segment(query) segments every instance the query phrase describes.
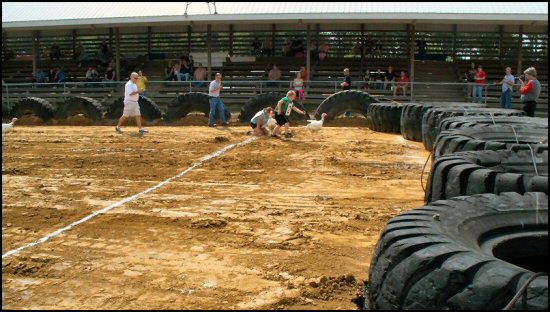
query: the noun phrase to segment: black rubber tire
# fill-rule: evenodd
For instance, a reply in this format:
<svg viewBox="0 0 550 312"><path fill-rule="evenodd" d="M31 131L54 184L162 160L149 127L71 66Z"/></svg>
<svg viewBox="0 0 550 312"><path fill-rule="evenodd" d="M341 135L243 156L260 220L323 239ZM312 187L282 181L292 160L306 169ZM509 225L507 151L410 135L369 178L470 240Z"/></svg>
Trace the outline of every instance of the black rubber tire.
<svg viewBox="0 0 550 312"><path fill-rule="evenodd" d="M432 107L425 112L422 119L422 139L425 148L429 151L433 149L435 141L439 132L439 125L442 120L449 117L469 115L475 116L476 115L487 115L492 114L495 116L523 116L524 112L522 111L510 109L488 108L478 108L464 107L460 108Z"/></svg>
<svg viewBox="0 0 550 312"><path fill-rule="evenodd" d="M186 94L179 96L172 101L168 106L168 111L166 116L168 122L174 122L185 117L188 114L195 111L203 113L208 118L210 110L210 105L209 101L208 94L200 92L191 92ZM224 112L226 120L229 122L231 118L231 113L229 109L225 105L225 110Z"/></svg>
<svg viewBox="0 0 550 312"><path fill-rule="evenodd" d="M141 115L144 120L148 122L153 122L159 119L163 118L164 115L162 111L154 101L149 98L140 95L138 102L140 110ZM124 97L120 97L112 103L110 107L109 107L105 116L110 119L117 119L121 117L123 113L124 105Z"/></svg>
<svg viewBox="0 0 550 312"><path fill-rule="evenodd" d="M241 108L240 113L238 118L240 123L250 123L251 118L259 111L265 107L269 106L275 109L279 100L280 100L287 95L281 93L271 92L259 94L249 99ZM305 109L300 103L294 102L294 106L303 111L306 111L306 116L301 115L296 113L297 112L292 112L289 117L289 121L304 121L310 119L309 115Z"/></svg>
<svg viewBox="0 0 550 312"><path fill-rule="evenodd" d="M405 103L403 106L400 122L401 133L405 139L420 142L422 142L422 120L424 115L427 110L433 107L450 107L451 105L454 107L487 107L486 104L472 103L455 103L435 102L430 103Z"/></svg>
<svg viewBox="0 0 550 312"><path fill-rule="evenodd" d="M425 203L457 196L485 193L491 193L498 194L504 192L516 192L521 194L531 191L548 193L548 145L532 145L534 155L527 145L512 145L509 150L465 152L440 157L434 162L431 169L425 195ZM533 161L533 155L536 165L536 170Z"/></svg>
<svg viewBox="0 0 550 312"><path fill-rule="evenodd" d="M3 101L2 104L2 120L6 120L6 121L10 119L11 113L10 107L8 105L6 101Z"/></svg>
<svg viewBox="0 0 550 312"><path fill-rule="evenodd" d="M371 130L380 132L393 133L400 133L400 122L402 110L403 106L399 104L389 103L373 103L368 106L367 112L367 120Z"/></svg>
<svg viewBox="0 0 550 312"><path fill-rule="evenodd" d="M547 129L542 128L518 126L513 127L501 125L483 125L475 127L454 129L442 131L437 138L434 147L434 158L436 159L444 155L465 151L486 150L499 150L506 149L515 144L539 144L549 137Z"/></svg>
<svg viewBox="0 0 550 312"><path fill-rule="evenodd" d="M62 110L60 110L60 117L65 119L72 116L76 114L82 114L88 118L88 119L97 123L101 121L103 116L103 111L101 103L94 99L86 97L76 96L78 97L72 97L66 100Z"/></svg>
<svg viewBox="0 0 550 312"><path fill-rule="evenodd" d="M378 103L379 101L369 95L368 93L354 90L347 90L338 92L330 96L320 103L315 113L315 117L317 120L321 119L322 112L328 114L324 122L328 124L331 120L348 111L356 112L362 114L368 119L368 108L371 103Z"/></svg>
<svg viewBox="0 0 550 312"><path fill-rule="evenodd" d="M35 97L26 97L28 98L23 98L15 104L11 111L12 117L21 118L24 114L30 113L39 117L45 122L49 121L56 114L57 108L56 106L52 104L47 100Z"/></svg>
<svg viewBox="0 0 550 312"><path fill-rule="evenodd" d="M449 117L441 121L439 127L441 131L459 128L463 128L483 126L499 125L503 125L524 126L548 129L548 118L530 117L506 116L498 116L494 117L486 116L460 116L458 117Z"/></svg>
<svg viewBox="0 0 550 312"><path fill-rule="evenodd" d="M365 292L366 308L376 310L502 310L531 276L537 271L547 270L545 261L548 257L548 196L542 193L505 193L499 196L492 194L482 194L469 197L460 197L441 201L409 211L391 219L383 231L375 249L370 268L369 281ZM524 295L512 308L548 310L548 276L538 276L530 283ZM518 257L535 263L517 265Z"/></svg>

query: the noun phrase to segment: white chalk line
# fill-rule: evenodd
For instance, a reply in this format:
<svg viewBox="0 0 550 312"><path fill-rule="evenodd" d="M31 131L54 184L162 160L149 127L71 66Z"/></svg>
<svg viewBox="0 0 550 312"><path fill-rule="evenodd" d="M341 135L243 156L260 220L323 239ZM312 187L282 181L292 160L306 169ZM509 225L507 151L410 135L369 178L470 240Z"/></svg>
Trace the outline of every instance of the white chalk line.
<svg viewBox="0 0 550 312"><path fill-rule="evenodd" d="M232 144L223 148L200 159L184 171L146 190L112 204L79 220L40 239L26 245L10 251L2 255L2 259L17 254L26 249L40 244L45 242L73 228L82 223L86 222L99 215L107 212L128 202L132 201L165 185L169 183L173 180L182 177L194 169L202 165L206 162L221 155L234 148L248 144L258 138L256 137L251 137L241 142Z"/></svg>

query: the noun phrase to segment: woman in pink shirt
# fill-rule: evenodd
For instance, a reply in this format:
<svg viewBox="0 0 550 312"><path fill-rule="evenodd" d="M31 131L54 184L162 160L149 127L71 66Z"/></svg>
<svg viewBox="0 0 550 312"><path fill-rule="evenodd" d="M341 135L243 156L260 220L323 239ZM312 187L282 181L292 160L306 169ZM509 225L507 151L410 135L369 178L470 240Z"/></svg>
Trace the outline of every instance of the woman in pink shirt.
<svg viewBox="0 0 550 312"><path fill-rule="evenodd" d="M397 91L400 87L403 91L403 96L406 96L408 86L410 82L410 80L405 71L402 71L401 74L400 78L398 80L397 84L394 88L394 94L392 95L396 96L397 95Z"/></svg>

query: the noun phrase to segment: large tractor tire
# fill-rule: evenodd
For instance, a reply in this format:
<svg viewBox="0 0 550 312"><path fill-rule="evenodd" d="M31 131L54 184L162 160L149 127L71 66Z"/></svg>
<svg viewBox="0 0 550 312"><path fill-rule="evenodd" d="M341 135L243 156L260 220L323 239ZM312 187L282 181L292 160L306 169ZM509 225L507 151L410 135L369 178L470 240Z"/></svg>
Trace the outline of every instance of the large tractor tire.
<svg viewBox="0 0 550 312"><path fill-rule="evenodd" d="M499 125L522 126L548 129L548 118L530 117L506 116L459 116L457 117L452 117L446 118L440 122L439 127L441 131L459 128L464 128L484 126Z"/></svg>
<svg viewBox="0 0 550 312"><path fill-rule="evenodd" d="M139 96L138 102L140 110L141 115L144 120L151 123L163 118L164 114L155 102L149 98L143 96ZM125 98L121 97L114 101L109 108L105 116L110 119L117 119L121 117L123 113L124 105L124 99Z"/></svg>
<svg viewBox="0 0 550 312"><path fill-rule="evenodd" d="M436 160L432 166L424 200L428 202L460 196L487 193L499 194L503 192L516 192L521 194L531 191L548 193L548 145L536 145L531 147L533 151L526 145L513 145L510 150L463 152L444 156Z"/></svg>
<svg viewBox="0 0 550 312"><path fill-rule="evenodd" d="M321 115L324 113L328 114L324 122L328 124L331 120L348 111L356 112L362 114L367 118L368 114L368 108L371 103L378 103L378 101L365 92L353 90L349 90L345 91L341 91L334 94L325 99L318 107L315 114L317 120L321 119Z"/></svg>
<svg viewBox="0 0 550 312"><path fill-rule="evenodd" d="M249 123L252 117L258 112L262 109L268 106L273 107L271 108L276 109L277 103L286 95L282 93L268 92L270 93L263 93L255 96L249 99L244 106L242 106L239 116L239 122L245 123ZM295 101L294 106L303 111L306 111L306 116L301 115L294 112L290 113L289 120L294 121L303 121L307 120L309 115L303 106Z"/></svg>
<svg viewBox="0 0 550 312"><path fill-rule="evenodd" d="M420 142L422 142L422 120L424 115L427 110L433 107L488 107L484 104L476 103L457 103L435 102L430 103L409 103L403 104L403 107L400 122L401 133L405 139Z"/></svg>
<svg viewBox="0 0 550 312"><path fill-rule="evenodd" d="M439 132L439 124L443 119L456 116L470 116L483 115L490 116L488 115L499 116L523 116L523 111L509 109L487 108L455 107L451 108L441 107L433 107L426 111L422 119L422 139L424 146L428 151L432 151L435 141Z"/></svg>
<svg viewBox="0 0 550 312"><path fill-rule="evenodd" d="M501 195L485 194L444 200L406 212L390 220L383 231L377 244L370 268L369 279L365 293L367 309L380 310L502 310L532 277L523 295L512 306L512 310L548 310L548 197L543 193L505 193Z"/></svg>
<svg viewBox="0 0 550 312"><path fill-rule="evenodd" d="M192 92L179 96L172 101L168 106L167 118L169 122L174 122L178 120L183 118L192 112L201 112L207 117L209 116L210 106L208 94L199 92ZM231 118L231 114L230 110L226 106L224 111L225 117L228 122Z"/></svg>
<svg viewBox="0 0 550 312"><path fill-rule="evenodd" d="M101 104L96 100L91 98L78 96L76 97L72 97L66 100L64 104L63 108L60 112L60 118L69 118L78 114L81 114L91 121L97 123L101 122L103 115L103 111Z"/></svg>
<svg viewBox="0 0 550 312"><path fill-rule="evenodd" d="M540 144L545 142L548 138L548 130L543 128L538 128L527 126L519 126L490 125L474 127L453 129L442 131L437 138L434 147L434 158L436 159L442 156L463 151L488 150L497 150L508 149L511 145L518 144Z"/></svg>
<svg viewBox="0 0 550 312"><path fill-rule="evenodd" d="M48 101L40 98L32 97L28 97L22 99L15 104L11 111L11 114L13 117L20 118L25 115L30 114L39 117L42 121L46 122L53 118L57 110L57 107L53 105Z"/></svg>
<svg viewBox="0 0 550 312"><path fill-rule="evenodd" d="M2 120L6 120L6 121L10 119L11 114L11 110L9 106L6 101L3 101L2 104Z"/></svg>
<svg viewBox="0 0 550 312"><path fill-rule="evenodd" d="M368 106L367 112L367 119L370 129L376 131L380 132L393 133L400 133L400 122L403 105L391 103L373 103Z"/></svg>

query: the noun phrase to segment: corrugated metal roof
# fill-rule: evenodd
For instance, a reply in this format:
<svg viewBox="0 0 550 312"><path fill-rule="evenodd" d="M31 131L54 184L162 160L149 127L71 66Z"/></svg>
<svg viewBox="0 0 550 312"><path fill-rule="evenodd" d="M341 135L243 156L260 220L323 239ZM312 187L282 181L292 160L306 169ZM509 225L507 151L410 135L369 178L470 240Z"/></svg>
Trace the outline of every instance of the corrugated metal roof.
<svg viewBox="0 0 550 312"><path fill-rule="evenodd" d="M216 7L219 15L234 14L238 15L247 14L269 14L348 13L428 13L471 14L548 14L548 2L537 3L509 2L444 3L440 2L392 2L388 3L364 2L217 2ZM92 2L79 3L65 2L27 2L23 3L11 2L2 2L2 23L22 21L35 21L101 18L135 17L171 16L184 15L186 2L175 3L171 2L142 3ZM207 2L191 2L188 11L188 15L200 15L209 14ZM209 5L212 11L214 11L213 6Z"/></svg>

